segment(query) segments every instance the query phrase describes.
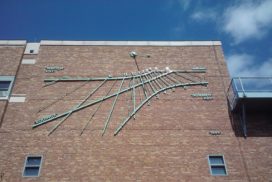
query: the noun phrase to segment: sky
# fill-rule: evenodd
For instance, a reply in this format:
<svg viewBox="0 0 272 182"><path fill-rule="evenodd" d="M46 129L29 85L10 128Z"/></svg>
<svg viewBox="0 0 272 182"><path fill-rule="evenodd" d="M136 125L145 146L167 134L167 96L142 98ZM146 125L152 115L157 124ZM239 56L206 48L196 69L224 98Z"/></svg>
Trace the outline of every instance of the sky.
<svg viewBox="0 0 272 182"><path fill-rule="evenodd" d="M225 57L231 77L244 76L272 76L272 0L158 0L64 0L48 0L44 1L30 0L0 0L0 40L14 40L21 39L30 41L51 40L157 40L167 41L208 40L218 40L222 41Z"/></svg>

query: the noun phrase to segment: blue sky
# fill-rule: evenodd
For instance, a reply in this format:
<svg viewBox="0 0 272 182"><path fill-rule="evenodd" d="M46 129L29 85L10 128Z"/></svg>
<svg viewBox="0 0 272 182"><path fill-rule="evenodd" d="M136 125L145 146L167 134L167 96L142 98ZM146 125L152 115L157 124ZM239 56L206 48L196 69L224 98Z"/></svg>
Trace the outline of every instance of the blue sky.
<svg viewBox="0 0 272 182"><path fill-rule="evenodd" d="M94 0L48 0L44 1L30 0L2 0L0 3L0 39L25 39L29 41L50 40L170 40L222 40L224 51L230 72L232 76L272 76L272 0L179 0L116 0L112 1Z"/></svg>

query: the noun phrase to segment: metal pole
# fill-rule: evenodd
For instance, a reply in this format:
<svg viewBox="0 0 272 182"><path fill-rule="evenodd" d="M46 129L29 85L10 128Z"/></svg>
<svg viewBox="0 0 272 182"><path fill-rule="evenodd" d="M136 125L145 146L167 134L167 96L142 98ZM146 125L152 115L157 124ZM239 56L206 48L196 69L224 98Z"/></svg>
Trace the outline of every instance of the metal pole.
<svg viewBox="0 0 272 182"><path fill-rule="evenodd" d="M88 121L84 127L81 131L80 136L81 136L91 121L101 106L103 102L100 102L94 113L93 113L91 117ZM107 97L107 96L111 91L115 84L116 84L117 80L115 80L115 81L107 93L104 97L104 98Z"/></svg>
<svg viewBox="0 0 272 182"><path fill-rule="evenodd" d="M48 135L48 136L54 132L69 116L72 115L73 111L74 113L74 109L73 109L71 110L70 110L68 114L56 125L52 128ZM88 97L91 97L100 87L106 83L107 79L105 79L98 87L91 92L89 94L82 102L78 104L75 108L79 108L83 103L85 103L86 100L90 98Z"/></svg>
<svg viewBox="0 0 272 182"><path fill-rule="evenodd" d="M243 116L243 127L244 137L246 138L247 137L247 133L246 120L246 111L245 104L242 105L243 112L242 110Z"/></svg>
<svg viewBox="0 0 272 182"><path fill-rule="evenodd" d="M157 83L158 84L160 89L164 88L163 87L159 82L159 78L155 73L154 71L153 75L154 73L156 80L155 78L155 83ZM162 92L165 94L166 94L166 91Z"/></svg>
<svg viewBox="0 0 272 182"><path fill-rule="evenodd" d="M142 85L143 90L145 97L146 99L147 97L147 96L145 88L144 83L140 74L140 78Z"/></svg>
<svg viewBox="0 0 272 182"><path fill-rule="evenodd" d="M158 82L161 81L166 87L171 86L165 82L162 78L161 76L159 79L158 77ZM168 92L165 90L164 93L165 94ZM157 76L157 75L156 71L154 74ZM168 73L167 72L167 74L168 74Z"/></svg>
<svg viewBox="0 0 272 182"><path fill-rule="evenodd" d="M51 103L40 109L37 113L38 113L42 111L55 104L65 97L69 95L82 87L88 83L90 81L85 81L83 84L78 87L77 87L73 90L71 92L67 93L54 101Z"/></svg>
<svg viewBox="0 0 272 182"><path fill-rule="evenodd" d="M46 87L54 84L58 82L59 80L60 79L55 79L57 80L54 80L50 82L45 84L43 87Z"/></svg>
<svg viewBox="0 0 272 182"><path fill-rule="evenodd" d="M123 76L109 77L76 77L62 76L64 77L50 78L52 77L44 79L44 82L53 82L51 81L59 82L82 81L102 81L107 78L108 78L108 81L113 80L122 80L123 78ZM172 70L173 73L205 73L205 71L200 71L202 70L197 71L191 70ZM131 76L126 76L125 79L130 79L133 77ZM165 71L159 70L157 72L163 73ZM136 76L134 77L140 77L140 74ZM152 74L150 73L144 73L147 74ZM142 77L143 75L143 74L141 75Z"/></svg>
<svg viewBox="0 0 272 182"><path fill-rule="evenodd" d="M243 86L241 78L239 76L239 81L242 89L243 95L243 97L246 97L245 91Z"/></svg>
<svg viewBox="0 0 272 182"><path fill-rule="evenodd" d="M164 79L164 77L162 77L160 78L165 85L171 86L172 84L168 82L168 81ZM165 75L166 78L167 75Z"/></svg>
<svg viewBox="0 0 272 182"><path fill-rule="evenodd" d="M134 111L136 106L135 105L135 90L134 77L133 78L133 93L132 91L133 95L132 93L133 97L133 110L132 113ZM135 120L135 115L133 115L133 116Z"/></svg>
<svg viewBox="0 0 272 182"><path fill-rule="evenodd" d="M118 90L118 92L112 105L111 111L110 112L106 121L102 132L102 136L103 136L106 130L112 115L116 102L118 98L123 84L125 79L123 79Z"/></svg>
<svg viewBox="0 0 272 182"><path fill-rule="evenodd" d="M155 80L152 80L153 77L150 75L146 75L146 77L149 81L149 84L150 82L154 90L155 89L156 91L157 88L155 83L155 85L151 82Z"/></svg>
<svg viewBox="0 0 272 182"><path fill-rule="evenodd" d="M149 82L152 89L153 93L157 91L158 90L156 86L156 83L153 85L152 81L154 81L154 80L150 81L149 75L145 76L149 79ZM156 98L159 99L159 95L156 95ZM151 80L153 78L151 75Z"/></svg>
<svg viewBox="0 0 272 182"><path fill-rule="evenodd" d="M133 57L138 71L140 71L140 69L137 62L136 57Z"/></svg>
<svg viewBox="0 0 272 182"><path fill-rule="evenodd" d="M151 94L151 93L148 87L149 83L149 81L150 80L146 79L146 75L142 75L144 76L142 77L143 81L147 81L145 86L146 92L146 93Z"/></svg>
<svg viewBox="0 0 272 182"><path fill-rule="evenodd" d="M178 74L180 73L175 72L176 75L181 77L187 80L194 82L196 82L196 81L190 78L187 78L189 77L183 74L183 75Z"/></svg>
<svg viewBox="0 0 272 182"><path fill-rule="evenodd" d="M116 130L114 134L115 137L122 129L127 123L133 115L134 114L139 110L140 110L142 106L146 103L154 96L166 90L171 89L177 87L191 86L200 85L206 85L207 83L200 82L198 83L187 83L174 85L167 87L164 88L159 90L148 97L137 107L133 113L122 122Z"/></svg>
<svg viewBox="0 0 272 182"><path fill-rule="evenodd" d="M175 84L180 83L176 81L170 77L171 75L171 73L165 76L166 77L165 80L168 79L169 80L168 84L170 81L171 86L172 84L177 85ZM172 91L175 92L175 88L173 88ZM171 82L172 82L172 83L171 84Z"/></svg>
<svg viewBox="0 0 272 182"><path fill-rule="evenodd" d="M147 84L149 83L149 80L147 80L147 83L146 86L144 87L145 88L146 93L148 92L151 95L152 93L149 91L148 86ZM148 106L150 106L151 103L150 103L150 101L148 101ZM144 77L142 78L145 81L145 78ZM145 76L145 75L144 75ZM147 95L147 94L146 94Z"/></svg>
<svg viewBox="0 0 272 182"><path fill-rule="evenodd" d="M142 100L142 96L140 88L138 88L138 93L140 97L140 103ZM137 84L140 84L141 86L141 83L139 79L137 77Z"/></svg>
<svg viewBox="0 0 272 182"><path fill-rule="evenodd" d="M174 76L170 74L166 76L167 78L176 84L179 83L177 84L181 83L181 82L177 80L177 79L173 77Z"/></svg>
<svg viewBox="0 0 272 182"><path fill-rule="evenodd" d="M155 90L148 77L147 76L146 74L145 76L146 80L148 80L149 85L151 88L154 94Z"/></svg>
<svg viewBox="0 0 272 182"><path fill-rule="evenodd" d="M108 99L117 95L117 93L114 93L110 95L104 98L104 97L95 101L87 103L73 110L73 112L75 112L85 108L91 106ZM68 114L69 114L70 111L65 112L60 114L58 114L52 118L41 121L39 121L45 118L40 119L37 121L35 123L32 127L33 128L37 127L41 125L52 121L65 116ZM120 91L120 95L121 94L130 90L134 88L131 87L129 88L127 88ZM209 83L207 82L198 82L199 85L206 85ZM164 74L161 75L157 77L152 78L152 80L155 80L160 77L166 75ZM141 83L139 83L135 85L135 89L136 88L141 86Z"/></svg>
<svg viewBox="0 0 272 182"><path fill-rule="evenodd" d="M132 104L133 100L132 102L133 98L133 93L131 90L131 95L130 99L127 100L128 110L128 116L130 113L130 106L131 108L130 102L130 100ZM134 78L133 76L132 78L129 82L129 89L131 86L131 84ZM131 72L131 74L132 74L132 73Z"/></svg>
<svg viewBox="0 0 272 182"><path fill-rule="evenodd" d="M157 81L158 77L155 73L151 74L155 76L153 77L154 79L153 78L154 81L159 87L161 89L164 87ZM160 76L161 76L161 75L160 74Z"/></svg>

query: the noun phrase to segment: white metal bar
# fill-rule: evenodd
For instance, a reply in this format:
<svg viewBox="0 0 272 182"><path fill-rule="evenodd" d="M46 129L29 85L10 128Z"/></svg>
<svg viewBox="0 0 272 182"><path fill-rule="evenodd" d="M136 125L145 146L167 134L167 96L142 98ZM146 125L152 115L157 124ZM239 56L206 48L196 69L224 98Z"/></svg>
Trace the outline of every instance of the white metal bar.
<svg viewBox="0 0 272 182"><path fill-rule="evenodd" d="M200 85L206 85L207 83L200 82L198 83L186 83L174 85L167 87L164 88L159 90L151 95L147 98L137 107L133 113L122 122L116 130L114 134L115 135L117 135L127 123L133 115L134 114L143 107L144 104L148 102L151 98L159 93L164 91L170 89L177 87L191 86Z"/></svg>
<svg viewBox="0 0 272 182"><path fill-rule="evenodd" d="M57 82L74 81L102 81L106 78L108 78L108 81L113 80L121 80L125 77L125 79L131 79L133 76L126 76L109 77L74 77L65 76L61 77L53 78L48 78L44 79L44 82L53 82L53 81ZM172 70L172 72L177 73L205 73L205 71L201 70ZM134 77L138 78L139 77L143 76L144 75L149 75L156 71L151 71L152 72L145 73L141 73L139 74L134 76ZM163 70L155 70L157 71L155 72L161 73L165 73L165 71Z"/></svg>
<svg viewBox="0 0 272 182"><path fill-rule="evenodd" d="M43 118L36 121L34 125L32 127L34 128L46 123L50 122L59 118L63 117L68 114L69 114L70 111L69 111L59 114L55 114L57 115L49 119L45 119L43 120ZM75 112L85 108L96 104L112 97L116 96L117 94L118 93L114 93L104 98L99 99L95 101L88 103L85 104L73 110ZM121 94L130 90L134 88L131 87L129 88L127 88L120 91L120 95ZM168 73L164 73L156 77L152 78L152 80L156 80L156 79L165 75L170 74ZM198 82L199 84L206 85L209 83L207 82ZM135 88L141 86L141 83L139 83L135 85ZM42 121L40 121L41 119Z"/></svg>
<svg viewBox="0 0 272 182"><path fill-rule="evenodd" d="M94 113L93 113L91 117L85 125L83 129L81 131L80 136L81 136L89 124L92 120L95 115L101 106L103 102L100 102ZM107 93L104 97L105 99L111 91L117 81L117 79L112 85L111 87Z"/></svg>
<svg viewBox="0 0 272 182"><path fill-rule="evenodd" d="M112 105L112 107L109 114L104 126L102 133L102 137L104 135L107 128L113 112L116 102L118 98L123 84L125 79L123 79L121 83L116 96L114 101Z"/></svg>
<svg viewBox="0 0 272 182"><path fill-rule="evenodd" d="M80 107L80 106L86 102L86 100L90 98L100 87L106 83L107 79L105 79L100 85L91 92L89 94L86 98L85 96L85 99L75 107L75 109ZM74 109L70 110L68 114L56 125L51 129L48 135L52 134L68 117L74 112Z"/></svg>

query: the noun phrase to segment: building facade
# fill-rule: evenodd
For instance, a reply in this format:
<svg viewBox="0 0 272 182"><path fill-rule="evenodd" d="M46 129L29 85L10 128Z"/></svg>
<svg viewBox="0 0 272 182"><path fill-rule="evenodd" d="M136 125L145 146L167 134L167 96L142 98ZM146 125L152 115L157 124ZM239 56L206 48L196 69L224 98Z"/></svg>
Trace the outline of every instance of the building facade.
<svg viewBox="0 0 272 182"><path fill-rule="evenodd" d="M1 181L267 181L272 180L272 137L271 114L268 112L261 114L254 112L247 112L247 138L243 134L243 128L238 114L230 111L227 98L230 81L220 41L178 41L174 42L144 41L42 41L38 43L28 43L24 41L0 41L0 179Z"/></svg>

